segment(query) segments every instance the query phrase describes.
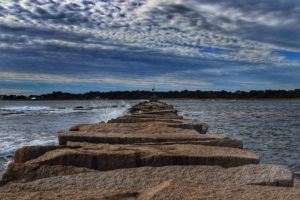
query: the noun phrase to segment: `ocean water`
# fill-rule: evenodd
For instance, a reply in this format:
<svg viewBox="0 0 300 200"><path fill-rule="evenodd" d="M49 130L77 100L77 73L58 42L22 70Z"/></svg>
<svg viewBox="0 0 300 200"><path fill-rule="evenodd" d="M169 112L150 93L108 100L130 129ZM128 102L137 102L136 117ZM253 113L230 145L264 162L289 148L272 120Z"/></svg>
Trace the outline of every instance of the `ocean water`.
<svg viewBox="0 0 300 200"><path fill-rule="evenodd" d="M287 165L294 171L296 175L300 175L300 100L166 100L167 103L174 105L181 115L196 122L204 122L209 124L209 133L226 133L232 137L243 140L245 149L260 154L262 163L279 164ZM5 101L0 101L0 174L3 172L7 164L13 157L15 150L20 147L26 145L44 145L57 144L57 133L61 130L67 129L72 125L82 123L94 123L108 120L123 115L127 110L131 106L139 101L115 100L117 101L100 100L98 101Z"/></svg>

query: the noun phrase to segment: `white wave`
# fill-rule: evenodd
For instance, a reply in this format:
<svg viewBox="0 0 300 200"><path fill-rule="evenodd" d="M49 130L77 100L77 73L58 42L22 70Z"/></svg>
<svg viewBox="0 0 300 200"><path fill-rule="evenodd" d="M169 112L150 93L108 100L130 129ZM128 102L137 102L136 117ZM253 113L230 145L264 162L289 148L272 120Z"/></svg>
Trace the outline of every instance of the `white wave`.
<svg viewBox="0 0 300 200"><path fill-rule="evenodd" d="M107 121L111 119L116 118L123 115L126 111L128 109L119 109L121 108L113 110L112 110L104 117L108 119L104 120Z"/></svg>
<svg viewBox="0 0 300 200"><path fill-rule="evenodd" d="M232 131L232 132L226 134L229 136L231 137L229 138L240 140L241 138L240 134L236 131Z"/></svg>
<svg viewBox="0 0 300 200"><path fill-rule="evenodd" d="M4 169L6 170L9 164L13 162L13 159L7 159L5 163L4 164Z"/></svg>
<svg viewBox="0 0 300 200"><path fill-rule="evenodd" d="M106 122L111 119L119 117L125 114L127 111L129 107L128 105L124 106L124 104L122 107L114 108L112 108L101 110L101 113L99 110L99 115L95 117L92 121L95 122L103 121Z"/></svg>
<svg viewBox="0 0 300 200"><path fill-rule="evenodd" d="M61 109L53 109L49 110L49 113L52 114L65 114L77 112L78 111L71 109L73 108L65 108Z"/></svg>
<svg viewBox="0 0 300 200"><path fill-rule="evenodd" d="M40 146L52 145L57 144L57 139L54 137L43 137L39 139L30 140L23 138L18 138L17 141L8 140L8 138L6 138L7 141L4 140L0 145L0 156L3 157L7 158L15 156L14 155L16 150L21 147L24 146L37 146L42 145Z"/></svg>
<svg viewBox="0 0 300 200"><path fill-rule="evenodd" d="M33 111L48 110L52 108L45 106L9 106L11 107L6 107L0 108L0 110L9 111Z"/></svg>
<svg viewBox="0 0 300 200"><path fill-rule="evenodd" d="M49 140L49 138L47 141L46 138L41 139L36 139L29 142L24 145L24 144L20 146L34 146L39 145L44 146L49 145L53 145L57 143L56 138L55 136L54 138ZM44 140L42 139L46 139Z"/></svg>

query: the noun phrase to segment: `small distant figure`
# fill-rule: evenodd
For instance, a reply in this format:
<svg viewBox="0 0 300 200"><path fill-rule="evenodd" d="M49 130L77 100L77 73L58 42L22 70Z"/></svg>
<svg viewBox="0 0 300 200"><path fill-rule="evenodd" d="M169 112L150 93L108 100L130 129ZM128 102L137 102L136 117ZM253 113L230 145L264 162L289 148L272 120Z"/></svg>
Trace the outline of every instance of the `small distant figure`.
<svg viewBox="0 0 300 200"><path fill-rule="evenodd" d="M153 94L155 91L155 85L152 89Z"/></svg>
<svg viewBox="0 0 300 200"><path fill-rule="evenodd" d="M159 101L158 97L155 93L155 85L152 89L152 96L150 97L150 101L153 102L158 102Z"/></svg>

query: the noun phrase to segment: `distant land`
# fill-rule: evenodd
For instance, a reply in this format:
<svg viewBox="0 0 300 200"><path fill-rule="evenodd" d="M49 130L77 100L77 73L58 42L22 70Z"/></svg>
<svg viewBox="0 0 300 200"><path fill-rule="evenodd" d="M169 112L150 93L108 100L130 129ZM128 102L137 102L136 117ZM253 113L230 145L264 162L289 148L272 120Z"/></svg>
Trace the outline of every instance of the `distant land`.
<svg viewBox="0 0 300 200"><path fill-rule="evenodd" d="M300 98L300 89L293 90L263 90L241 91L232 92L226 91L190 91L186 90L180 91L156 92L154 93L161 99L289 99ZM146 99L150 98L153 94L153 92L147 91L125 91L103 92L99 92L93 91L85 93L79 94L74 94L60 91L56 91L48 94L34 95L24 96L26 95L0 95L0 100L98 100L105 99L109 100L128 99L137 100L142 99Z"/></svg>

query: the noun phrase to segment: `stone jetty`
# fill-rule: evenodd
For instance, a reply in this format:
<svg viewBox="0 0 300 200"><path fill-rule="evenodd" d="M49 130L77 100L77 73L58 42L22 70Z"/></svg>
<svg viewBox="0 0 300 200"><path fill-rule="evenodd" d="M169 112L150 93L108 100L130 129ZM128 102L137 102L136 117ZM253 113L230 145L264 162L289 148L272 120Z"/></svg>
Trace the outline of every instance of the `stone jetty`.
<svg viewBox="0 0 300 200"><path fill-rule="evenodd" d="M300 189L295 186L292 172L284 166L259 164L260 159L258 155L244 150L242 141L219 134L207 134L208 125L203 123L195 123L179 115L173 106L157 101L146 101L138 104L129 109L126 115L113 119L105 123L75 125L67 131L60 132L58 136L59 146L28 146L18 149L13 162L9 164L0 183L0 199L70 199L74 200L89 199L124 200L142 200L207 199L254 200L258 199L271 200L275 199L294 200L300 200Z"/></svg>

